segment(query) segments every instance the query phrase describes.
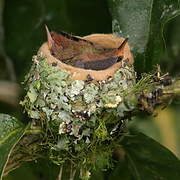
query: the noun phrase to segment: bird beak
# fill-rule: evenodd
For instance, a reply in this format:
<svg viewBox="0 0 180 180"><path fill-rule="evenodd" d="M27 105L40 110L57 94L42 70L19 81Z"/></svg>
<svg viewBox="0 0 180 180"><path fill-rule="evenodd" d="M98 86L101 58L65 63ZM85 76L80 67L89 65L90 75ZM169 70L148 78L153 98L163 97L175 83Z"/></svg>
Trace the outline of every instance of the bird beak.
<svg viewBox="0 0 180 180"><path fill-rule="evenodd" d="M49 48L50 49L51 49L54 41L53 40L49 30L47 26L45 25L47 36L47 40Z"/></svg>
<svg viewBox="0 0 180 180"><path fill-rule="evenodd" d="M125 46L128 40L128 38L125 38L124 40L118 48L115 54L117 57L124 57L124 54Z"/></svg>

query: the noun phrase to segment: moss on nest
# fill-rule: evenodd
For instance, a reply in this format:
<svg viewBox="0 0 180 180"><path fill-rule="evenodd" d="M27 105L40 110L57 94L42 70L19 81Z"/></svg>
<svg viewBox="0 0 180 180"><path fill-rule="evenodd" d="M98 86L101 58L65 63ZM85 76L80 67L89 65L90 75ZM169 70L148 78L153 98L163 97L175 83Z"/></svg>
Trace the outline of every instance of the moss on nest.
<svg viewBox="0 0 180 180"><path fill-rule="evenodd" d="M119 119L123 119L124 114L123 113L131 110L134 108L134 104L129 102L129 104L124 102L126 89L132 89L135 84L135 73L133 67L126 65L115 73L113 77L103 81L73 80L70 75L70 72L48 64L46 59L41 54L33 57L33 64L30 71L26 77L25 81L27 94L21 103L25 108L25 110L33 120L33 122L41 126L44 132L46 132L45 139L46 146L49 153L49 158L55 163L59 165L68 160L78 164L77 167L91 170L93 166L104 168L110 164L111 164L109 160L115 145L121 135L120 131L123 132L122 126L123 122ZM98 162L99 158L104 159L104 161Z"/></svg>

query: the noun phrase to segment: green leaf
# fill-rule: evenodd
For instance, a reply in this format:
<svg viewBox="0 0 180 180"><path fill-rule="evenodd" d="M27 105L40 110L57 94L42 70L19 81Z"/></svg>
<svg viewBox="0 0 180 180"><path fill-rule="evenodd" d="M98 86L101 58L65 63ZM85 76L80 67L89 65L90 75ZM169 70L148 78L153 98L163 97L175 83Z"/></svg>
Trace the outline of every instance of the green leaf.
<svg viewBox="0 0 180 180"><path fill-rule="evenodd" d="M13 148L17 143L22 136L25 130L25 128L18 120L13 117L10 116L6 114L0 114L0 179L2 179L3 173L8 160L10 155Z"/></svg>
<svg viewBox="0 0 180 180"><path fill-rule="evenodd" d="M123 180L129 179L142 180L146 179L147 180L179 180L180 178L180 162L174 154L154 140L145 135L141 133L134 133L129 136L127 136L123 139L122 143L122 147L125 152L125 157L124 162L119 162L113 173L111 175L109 179L114 179L114 177L122 177L123 174ZM123 171L121 170L124 169Z"/></svg>
<svg viewBox="0 0 180 180"><path fill-rule="evenodd" d="M167 51L167 53L162 57L163 59L162 63L160 64L164 72L170 72L171 75L178 75L179 73L179 66L180 48L180 16L179 16L175 18L166 26L165 27L164 34L166 43Z"/></svg>
<svg viewBox="0 0 180 180"><path fill-rule="evenodd" d="M111 10L112 18L112 24L113 32L118 33L120 36L129 37L129 42L133 51L135 58L135 64L138 70L142 72L145 70L148 71L152 68L154 64L157 64L160 56L163 51L164 42L163 41L163 29L165 24L171 19L176 16L180 14L180 4L179 0L120 0L109 0L109 5Z"/></svg>

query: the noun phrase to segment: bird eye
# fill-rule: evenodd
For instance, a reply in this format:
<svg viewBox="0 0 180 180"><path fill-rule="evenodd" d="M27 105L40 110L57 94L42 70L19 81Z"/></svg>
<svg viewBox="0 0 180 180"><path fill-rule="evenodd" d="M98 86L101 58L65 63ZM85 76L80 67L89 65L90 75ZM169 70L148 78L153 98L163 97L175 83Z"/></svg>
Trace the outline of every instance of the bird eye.
<svg viewBox="0 0 180 180"><path fill-rule="evenodd" d="M119 56L117 59L117 62L120 62L123 58L123 56Z"/></svg>

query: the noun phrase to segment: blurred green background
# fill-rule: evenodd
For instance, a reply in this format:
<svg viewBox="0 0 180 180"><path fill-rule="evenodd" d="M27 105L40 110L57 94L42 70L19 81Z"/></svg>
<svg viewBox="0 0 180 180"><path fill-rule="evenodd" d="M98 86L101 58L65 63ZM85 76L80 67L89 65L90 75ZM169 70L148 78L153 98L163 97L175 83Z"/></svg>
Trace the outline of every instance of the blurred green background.
<svg viewBox="0 0 180 180"><path fill-rule="evenodd" d="M0 113L7 113L15 116L21 120L26 122L26 116L22 114L22 109L18 104L19 100L23 96L23 92L21 84L31 65L31 57L35 55L42 42L46 41L46 35L44 25L46 24L50 29L55 31L62 30L72 34L81 36L96 33L112 33L112 28L111 15L109 10L107 0L50 0L0 0ZM179 119L180 115L180 107L178 100L174 100L171 106L160 112L159 115L153 118L146 116L136 118L129 124L133 127L139 129L146 134L163 144L180 157L180 135L179 133L180 123ZM180 15L168 23L165 27L164 33L165 43L165 51L161 58L160 62L163 72L169 72L174 76L178 76L180 67ZM12 172L4 179L8 180L21 179L33 179L54 180L57 176L57 168L49 162L45 160L26 163L20 168Z"/></svg>

